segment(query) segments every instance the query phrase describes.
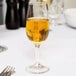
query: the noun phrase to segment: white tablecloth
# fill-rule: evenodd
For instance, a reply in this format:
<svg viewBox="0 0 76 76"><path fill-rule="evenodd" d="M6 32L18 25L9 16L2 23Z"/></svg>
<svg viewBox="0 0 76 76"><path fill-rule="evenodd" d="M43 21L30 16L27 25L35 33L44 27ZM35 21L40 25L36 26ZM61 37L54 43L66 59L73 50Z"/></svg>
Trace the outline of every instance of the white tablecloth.
<svg viewBox="0 0 76 76"><path fill-rule="evenodd" d="M45 43L42 44L40 50L39 48L40 54L40 59L41 63L49 67L50 69L50 71L46 73L38 75L41 76L76 76L76 29L72 29L64 25L60 25L62 26L55 26L49 34L49 35ZM29 73L25 70L26 66L30 66L28 65L33 64L34 60L34 52L35 52L33 43L30 42L26 35L25 28L20 28L17 30L7 30L5 27L5 25L1 25L0 28L0 45L7 46L8 48L8 50L4 52L0 53L0 71L1 71L8 65L15 67L15 69L16 73L12 75L15 76L35 76L38 74L33 74Z"/></svg>

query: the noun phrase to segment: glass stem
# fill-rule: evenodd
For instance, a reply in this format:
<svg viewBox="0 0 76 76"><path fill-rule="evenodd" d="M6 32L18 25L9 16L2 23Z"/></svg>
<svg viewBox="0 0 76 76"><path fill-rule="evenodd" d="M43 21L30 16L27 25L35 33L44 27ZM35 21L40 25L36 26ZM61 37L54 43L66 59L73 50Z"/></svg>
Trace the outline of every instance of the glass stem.
<svg viewBox="0 0 76 76"><path fill-rule="evenodd" d="M35 63L38 64L39 64L39 49L40 45L35 45Z"/></svg>
<svg viewBox="0 0 76 76"><path fill-rule="evenodd" d="M55 26L56 25L55 20L52 20L52 25Z"/></svg>
<svg viewBox="0 0 76 76"><path fill-rule="evenodd" d="M56 20L57 19L52 19L52 28L55 29L57 25Z"/></svg>

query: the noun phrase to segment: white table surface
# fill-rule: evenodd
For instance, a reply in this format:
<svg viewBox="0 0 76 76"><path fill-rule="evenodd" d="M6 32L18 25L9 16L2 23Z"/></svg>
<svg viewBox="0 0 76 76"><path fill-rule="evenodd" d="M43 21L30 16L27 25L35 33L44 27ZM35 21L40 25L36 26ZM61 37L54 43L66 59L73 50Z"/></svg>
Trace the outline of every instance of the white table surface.
<svg viewBox="0 0 76 76"><path fill-rule="evenodd" d="M40 52L40 60L42 64L47 65L50 69L50 71L46 73L38 75L41 76L76 76L76 29L73 29L68 27L64 25L60 25L62 26L55 26L49 34L49 35L45 43L41 45ZM39 74L34 74L28 73L25 69L25 67L31 65L29 64L33 64L34 60L34 46L28 39L26 35L25 28L21 28L17 30L7 30L5 27L5 25L0 25L0 45L3 45L8 47L8 50L4 52L0 53L0 71L1 71L8 65L15 67L15 69L16 73L11 76L35 76Z"/></svg>

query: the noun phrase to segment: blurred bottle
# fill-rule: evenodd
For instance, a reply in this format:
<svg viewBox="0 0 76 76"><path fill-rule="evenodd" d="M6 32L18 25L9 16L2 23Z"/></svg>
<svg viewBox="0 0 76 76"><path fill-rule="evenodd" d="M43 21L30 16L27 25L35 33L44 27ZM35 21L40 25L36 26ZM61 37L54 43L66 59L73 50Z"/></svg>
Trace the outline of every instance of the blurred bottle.
<svg viewBox="0 0 76 76"><path fill-rule="evenodd" d="M26 25L26 19L28 6L29 0L19 0L19 21L20 19L19 23L20 21L20 26L23 27L27 26Z"/></svg>
<svg viewBox="0 0 76 76"><path fill-rule="evenodd" d="M5 22L7 30L8 29L18 29L19 27L19 17L17 7L17 0L6 0L7 5L7 9Z"/></svg>
<svg viewBox="0 0 76 76"><path fill-rule="evenodd" d="M4 21L3 20L3 0L0 0L0 25L2 25Z"/></svg>

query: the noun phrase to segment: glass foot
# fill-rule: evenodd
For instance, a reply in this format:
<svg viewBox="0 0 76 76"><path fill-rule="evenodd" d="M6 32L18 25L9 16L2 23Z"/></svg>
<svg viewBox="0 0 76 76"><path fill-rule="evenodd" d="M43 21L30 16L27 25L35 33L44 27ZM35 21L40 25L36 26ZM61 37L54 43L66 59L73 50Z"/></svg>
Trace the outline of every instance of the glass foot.
<svg viewBox="0 0 76 76"><path fill-rule="evenodd" d="M33 65L26 68L27 71L35 74L39 74L44 73L50 70L49 69L49 68L40 64L41 63L37 63Z"/></svg>
<svg viewBox="0 0 76 76"><path fill-rule="evenodd" d="M0 52L6 51L7 49L7 47L1 46L0 47Z"/></svg>

